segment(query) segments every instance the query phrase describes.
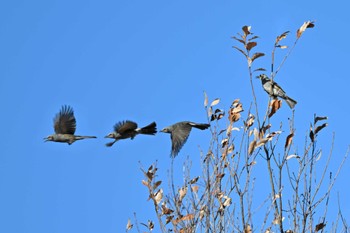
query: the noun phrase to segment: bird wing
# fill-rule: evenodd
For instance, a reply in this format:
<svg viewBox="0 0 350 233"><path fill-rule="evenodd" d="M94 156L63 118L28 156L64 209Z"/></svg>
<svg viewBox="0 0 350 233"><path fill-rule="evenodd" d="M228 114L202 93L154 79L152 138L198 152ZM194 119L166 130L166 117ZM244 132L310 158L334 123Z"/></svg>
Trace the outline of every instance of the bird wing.
<svg viewBox="0 0 350 233"><path fill-rule="evenodd" d="M69 134L74 135L76 128L76 120L74 116L74 112L72 108L70 106L64 105L61 109L59 113L57 114L56 115L54 119L54 129L56 134Z"/></svg>
<svg viewBox="0 0 350 233"><path fill-rule="evenodd" d="M186 142L189 136L192 127L190 124L186 123L181 123L179 124L174 126L174 128L171 134L172 146L172 156L175 157L179 152L183 146Z"/></svg>
<svg viewBox="0 0 350 233"><path fill-rule="evenodd" d="M286 94L284 90L275 82L273 80L272 85L273 95L276 96L280 96L278 97L284 98Z"/></svg>
<svg viewBox="0 0 350 233"><path fill-rule="evenodd" d="M119 133L120 134L127 133L125 132L131 131L135 131L133 130L137 129L137 124L134 122L130 121L126 120L128 121L122 121L115 124L114 127L115 132Z"/></svg>

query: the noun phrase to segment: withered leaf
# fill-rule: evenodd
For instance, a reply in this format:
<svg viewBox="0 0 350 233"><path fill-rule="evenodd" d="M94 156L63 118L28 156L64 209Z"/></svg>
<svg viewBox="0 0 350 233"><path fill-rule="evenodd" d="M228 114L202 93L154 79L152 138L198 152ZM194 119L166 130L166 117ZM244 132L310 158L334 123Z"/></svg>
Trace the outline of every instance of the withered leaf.
<svg viewBox="0 0 350 233"><path fill-rule="evenodd" d="M144 180L142 180L142 184L146 186L147 187L149 187L149 182L148 182Z"/></svg>
<svg viewBox="0 0 350 233"><path fill-rule="evenodd" d="M180 188L179 191L179 200L182 201L182 200L185 196L187 193L187 186Z"/></svg>
<svg viewBox="0 0 350 233"><path fill-rule="evenodd" d="M154 199L157 205L162 201L163 195L163 190L161 189L157 191L154 195Z"/></svg>
<svg viewBox="0 0 350 233"><path fill-rule="evenodd" d="M328 125L329 124L325 123L320 126L316 127L315 132L316 135L319 131L328 126Z"/></svg>
<svg viewBox="0 0 350 233"><path fill-rule="evenodd" d="M262 68L258 68L256 69L252 72L262 71L266 71L266 69Z"/></svg>
<svg viewBox="0 0 350 233"><path fill-rule="evenodd" d="M281 49L285 49L289 47L285 45L282 45L284 46L280 45L275 46Z"/></svg>
<svg viewBox="0 0 350 233"><path fill-rule="evenodd" d="M228 143L228 139L226 138L221 141L222 148L224 148Z"/></svg>
<svg viewBox="0 0 350 233"><path fill-rule="evenodd" d="M255 59L256 59L265 55L264 53L257 52L256 54L255 52L251 58L252 63Z"/></svg>
<svg viewBox="0 0 350 233"><path fill-rule="evenodd" d="M157 189L158 187L162 182L163 181L159 181L155 182L153 186L153 190Z"/></svg>
<svg viewBox="0 0 350 233"><path fill-rule="evenodd" d="M236 46L233 46L233 48L237 49L239 51L247 58L248 57L246 53L241 49Z"/></svg>
<svg viewBox="0 0 350 233"><path fill-rule="evenodd" d="M304 23L297 31L297 38L300 38L301 36L307 28L313 28L315 26L313 21L306 21L308 22L304 22Z"/></svg>
<svg viewBox="0 0 350 233"><path fill-rule="evenodd" d="M249 39L247 40L250 41L254 40L260 37L258 37L258 36L254 36Z"/></svg>
<svg viewBox="0 0 350 233"><path fill-rule="evenodd" d="M289 160L293 158L299 158L301 157L295 154L291 155L290 155L286 157L286 160Z"/></svg>
<svg viewBox="0 0 350 233"><path fill-rule="evenodd" d="M311 140L311 142L314 142L314 133L311 125L310 127L310 131L309 136Z"/></svg>
<svg viewBox="0 0 350 233"><path fill-rule="evenodd" d="M256 140L253 140L249 145L248 150L248 154L251 155L255 149L256 144Z"/></svg>
<svg viewBox="0 0 350 233"><path fill-rule="evenodd" d="M190 184L194 184L195 183L199 180L200 176L198 176L194 178L189 181Z"/></svg>
<svg viewBox="0 0 350 233"><path fill-rule="evenodd" d="M326 116L317 116L316 118L315 116L314 124L315 124L319 121L323 120L327 120L329 118Z"/></svg>
<svg viewBox="0 0 350 233"><path fill-rule="evenodd" d="M169 215L173 213L175 211L173 210L169 208L168 209L166 205L163 201L162 206L162 214L165 215Z"/></svg>
<svg viewBox="0 0 350 233"><path fill-rule="evenodd" d="M220 98L217 98L212 101L210 106L214 106L218 104L220 102Z"/></svg>
<svg viewBox="0 0 350 233"><path fill-rule="evenodd" d="M205 91L204 94L204 107L207 107L208 103L208 97Z"/></svg>
<svg viewBox="0 0 350 233"><path fill-rule="evenodd" d="M285 145L285 149L289 147L291 144L294 136L294 132L293 132L289 134L286 139Z"/></svg>
<svg viewBox="0 0 350 233"><path fill-rule="evenodd" d="M242 29L245 35L246 36L252 33L250 33L251 26L243 26Z"/></svg>
<svg viewBox="0 0 350 233"><path fill-rule="evenodd" d="M126 226L126 230L128 231L132 229L133 225L134 224L132 224L130 219L129 218Z"/></svg>
<svg viewBox="0 0 350 233"><path fill-rule="evenodd" d="M253 114L249 114L247 121L245 123L246 129L248 129L254 124L255 116Z"/></svg>
<svg viewBox="0 0 350 233"><path fill-rule="evenodd" d="M281 34L282 35L277 36L275 44L277 45L281 40L286 38L289 32L290 31L287 31Z"/></svg>
<svg viewBox="0 0 350 233"><path fill-rule="evenodd" d="M271 140L271 138L264 138L260 140L256 143L255 148L265 145L267 142Z"/></svg>
<svg viewBox="0 0 350 233"><path fill-rule="evenodd" d="M243 44L245 44L245 41L234 36L232 36L232 38L238 41Z"/></svg>
<svg viewBox="0 0 350 233"><path fill-rule="evenodd" d="M245 226L244 233L252 233L252 229L250 225L248 224Z"/></svg>
<svg viewBox="0 0 350 233"><path fill-rule="evenodd" d="M197 193L199 189L199 186L198 185L195 185L191 186L191 188L192 192Z"/></svg>
<svg viewBox="0 0 350 233"><path fill-rule="evenodd" d="M315 230L316 232L321 230L327 225L324 223L320 223L316 225Z"/></svg>
<svg viewBox="0 0 350 233"><path fill-rule="evenodd" d="M172 221L172 220L174 216L172 215L168 216L166 218L166 224L167 224Z"/></svg>
<svg viewBox="0 0 350 233"><path fill-rule="evenodd" d="M154 228L154 224L153 221L149 220L148 221L148 228L151 232Z"/></svg>
<svg viewBox="0 0 350 233"><path fill-rule="evenodd" d="M229 147L227 152L230 153L232 153L234 150L234 144L231 144Z"/></svg>
<svg viewBox="0 0 350 233"><path fill-rule="evenodd" d="M270 112L268 117L271 118L277 111L277 110L281 108L282 102L282 101L277 99L273 99L270 104L271 108Z"/></svg>
<svg viewBox="0 0 350 233"><path fill-rule="evenodd" d="M257 45L257 42L250 42L246 44L246 48L248 52L249 51Z"/></svg>

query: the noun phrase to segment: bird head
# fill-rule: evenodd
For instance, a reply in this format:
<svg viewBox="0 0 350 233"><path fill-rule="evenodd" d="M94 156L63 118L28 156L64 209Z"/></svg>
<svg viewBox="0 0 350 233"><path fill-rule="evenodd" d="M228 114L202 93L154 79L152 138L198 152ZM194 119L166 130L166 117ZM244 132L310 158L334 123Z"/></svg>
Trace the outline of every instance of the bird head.
<svg viewBox="0 0 350 233"><path fill-rule="evenodd" d="M167 127L163 128L160 132L167 133L171 133L170 129Z"/></svg>
<svg viewBox="0 0 350 233"><path fill-rule="evenodd" d="M113 133L109 133L106 137L105 135L105 138L117 138L117 136L115 132L111 132Z"/></svg>
<svg viewBox="0 0 350 233"><path fill-rule="evenodd" d="M267 79L269 78L264 74L261 74L258 76L255 77L258 78L262 80Z"/></svg>
<svg viewBox="0 0 350 233"><path fill-rule="evenodd" d="M55 140L54 139L53 135L51 135L47 136L45 139L44 137L44 142L51 141Z"/></svg>

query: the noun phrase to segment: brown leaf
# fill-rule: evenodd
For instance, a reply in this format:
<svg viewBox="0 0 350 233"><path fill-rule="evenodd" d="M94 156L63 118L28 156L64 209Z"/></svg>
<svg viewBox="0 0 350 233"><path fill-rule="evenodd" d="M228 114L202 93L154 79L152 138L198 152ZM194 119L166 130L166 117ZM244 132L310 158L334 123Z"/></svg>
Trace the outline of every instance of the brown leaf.
<svg viewBox="0 0 350 233"><path fill-rule="evenodd" d="M249 114L247 121L245 123L246 129L248 129L254 124L255 116L253 114Z"/></svg>
<svg viewBox="0 0 350 233"><path fill-rule="evenodd" d="M249 144L248 153L250 155L251 155L255 149L256 145L256 140L254 140Z"/></svg>
<svg viewBox="0 0 350 233"><path fill-rule="evenodd" d="M210 107L211 105L211 107L216 105L220 102L220 98L217 98L212 101Z"/></svg>
<svg viewBox="0 0 350 233"><path fill-rule="evenodd" d="M308 22L304 22L304 23L297 31L297 38L300 38L301 36L307 28L313 28L315 26L313 21L306 21Z"/></svg>
<svg viewBox="0 0 350 233"><path fill-rule="evenodd" d="M189 184L193 184L197 182L198 181L200 177L198 176L194 178L189 181Z"/></svg>
<svg viewBox="0 0 350 233"><path fill-rule="evenodd" d="M199 189L199 186L195 185L191 186L191 188L192 192L197 193Z"/></svg>
<svg viewBox="0 0 350 233"><path fill-rule="evenodd" d="M256 69L252 72L262 71L266 71L266 69L262 68L258 68Z"/></svg>
<svg viewBox="0 0 350 233"><path fill-rule="evenodd" d="M290 31L287 31L281 34L282 35L277 36L275 44L277 45L281 40L286 38L289 32Z"/></svg>
<svg viewBox="0 0 350 233"><path fill-rule="evenodd" d="M245 47L246 47L247 51L249 51L257 45L257 42L251 42L247 43Z"/></svg>
<svg viewBox="0 0 350 233"><path fill-rule="evenodd" d="M321 230L327 225L324 223L320 223L316 225L315 230L316 232Z"/></svg>
<svg viewBox="0 0 350 233"><path fill-rule="evenodd" d="M258 36L254 36L249 39L247 40L250 41L254 40L260 37L258 37Z"/></svg>
<svg viewBox="0 0 350 233"><path fill-rule="evenodd" d="M260 129L259 138L263 138L263 137L268 129L271 128L271 124L267 124L269 125L264 126Z"/></svg>
<svg viewBox="0 0 350 233"><path fill-rule="evenodd" d="M311 140L311 142L314 142L314 133L311 125L310 127L310 131L309 136Z"/></svg>
<svg viewBox="0 0 350 233"><path fill-rule="evenodd" d="M232 38L238 41L243 44L245 44L245 41L234 36L232 36Z"/></svg>
<svg viewBox="0 0 350 233"><path fill-rule="evenodd" d="M236 49L239 51L247 58L248 57L246 53L241 49L235 46L232 47Z"/></svg>
<svg viewBox="0 0 350 233"><path fill-rule="evenodd" d="M149 187L149 182L148 182L144 180L142 180L142 184L146 186L147 187Z"/></svg>
<svg viewBox="0 0 350 233"><path fill-rule="evenodd" d="M161 189L159 190L154 194L152 195L154 195L154 199L157 205L162 201L163 195L163 190Z"/></svg>
<svg viewBox="0 0 350 233"><path fill-rule="evenodd" d="M250 33L251 26L243 26L242 29L245 35L246 36L252 33Z"/></svg>
<svg viewBox="0 0 350 233"><path fill-rule="evenodd" d="M166 205L163 201L161 208L162 206L162 214L165 215L169 215L173 213L175 211L169 208L168 209Z"/></svg>
<svg viewBox="0 0 350 233"><path fill-rule="evenodd" d="M166 218L166 224L167 224L172 221L172 220L174 216L172 215L168 216Z"/></svg>
<svg viewBox="0 0 350 233"><path fill-rule="evenodd" d="M256 59L265 55L264 53L261 53L257 52L259 53L254 53L252 57L251 58L252 63L255 59Z"/></svg>
<svg viewBox="0 0 350 233"><path fill-rule="evenodd" d="M253 232L251 226L248 224L247 224L244 230L244 233L252 233Z"/></svg>
<svg viewBox="0 0 350 233"><path fill-rule="evenodd" d="M260 140L256 143L255 148L265 145L267 142L271 140L271 138L264 138Z"/></svg>
<svg viewBox="0 0 350 233"><path fill-rule="evenodd" d="M207 107L208 103L208 97L205 91L204 94L204 107Z"/></svg>
<svg viewBox="0 0 350 233"><path fill-rule="evenodd" d="M326 116L317 116L316 118L315 116L314 124L315 124L319 121L323 120L327 120L329 118Z"/></svg>
<svg viewBox="0 0 350 233"><path fill-rule="evenodd" d="M286 160L291 160L289 159L295 158L299 159L301 157L295 154L292 155L290 155L286 157Z"/></svg>
<svg viewBox="0 0 350 233"><path fill-rule="evenodd" d="M180 188L179 191L179 201L181 202L183 198L184 198L187 193L187 186Z"/></svg>
<svg viewBox="0 0 350 233"><path fill-rule="evenodd" d="M316 135L319 131L328 126L328 125L329 124L325 123L320 126L316 127L315 132Z"/></svg>
<svg viewBox="0 0 350 233"><path fill-rule="evenodd" d="M224 148L228 143L228 138L226 138L221 141L222 148Z"/></svg>
<svg viewBox="0 0 350 233"><path fill-rule="evenodd" d="M293 132L289 134L286 139L285 145L285 149L289 147L291 144L294 136L294 132Z"/></svg>
<svg viewBox="0 0 350 233"><path fill-rule="evenodd" d="M282 45L284 46L280 45L275 46L281 49L285 49L289 47L285 45Z"/></svg>
<svg viewBox="0 0 350 233"><path fill-rule="evenodd" d="M126 226L126 230L128 231L132 229L133 225L134 224L132 224L130 219L129 218Z"/></svg>
<svg viewBox="0 0 350 233"><path fill-rule="evenodd" d="M155 182L153 186L153 190L157 189L158 187L162 182L163 181L159 181Z"/></svg>
<svg viewBox="0 0 350 233"><path fill-rule="evenodd" d="M270 104L271 108L270 112L268 117L270 118L276 113L278 109L280 109L282 105L282 101L277 99L273 99Z"/></svg>

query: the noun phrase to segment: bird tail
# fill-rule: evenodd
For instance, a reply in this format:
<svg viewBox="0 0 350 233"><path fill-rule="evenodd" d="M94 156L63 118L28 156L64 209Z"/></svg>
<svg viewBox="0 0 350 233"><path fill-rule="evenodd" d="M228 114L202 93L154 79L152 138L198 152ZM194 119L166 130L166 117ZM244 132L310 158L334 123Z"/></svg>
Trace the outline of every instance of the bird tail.
<svg viewBox="0 0 350 233"><path fill-rule="evenodd" d="M76 140L80 140L90 138L98 138L95 136L77 136L76 134L75 139Z"/></svg>
<svg viewBox="0 0 350 233"><path fill-rule="evenodd" d="M298 102L293 99L287 96L286 96L285 100L288 105L291 109L293 109L297 103Z"/></svg>
<svg viewBox="0 0 350 233"><path fill-rule="evenodd" d="M191 126L197 128L201 130L204 130L210 127L210 124L195 123L191 122L191 124L190 122Z"/></svg>
<svg viewBox="0 0 350 233"><path fill-rule="evenodd" d="M157 133L156 124L157 123L153 122L152 123L140 129L140 133L142 134L155 135Z"/></svg>

